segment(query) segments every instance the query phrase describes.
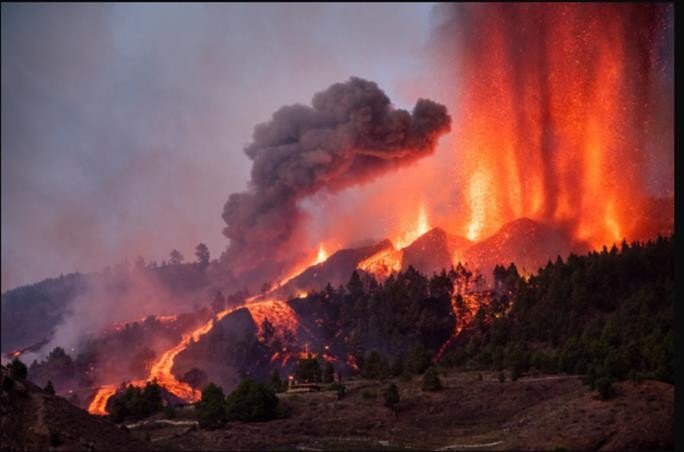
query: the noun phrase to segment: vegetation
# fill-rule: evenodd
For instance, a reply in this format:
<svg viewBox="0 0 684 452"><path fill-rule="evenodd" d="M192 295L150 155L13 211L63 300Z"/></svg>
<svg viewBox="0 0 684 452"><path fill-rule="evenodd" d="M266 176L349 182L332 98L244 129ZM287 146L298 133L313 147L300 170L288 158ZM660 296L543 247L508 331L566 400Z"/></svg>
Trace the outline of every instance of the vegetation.
<svg viewBox="0 0 684 452"><path fill-rule="evenodd" d="M20 380L25 380L28 374L28 370L25 364L17 358L14 358L12 362L8 366L10 371L10 375L13 379Z"/></svg>
<svg viewBox="0 0 684 452"><path fill-rule="evenodd" d="M396 415L396 406L400 400L399 392L397 387L395 383L390 383L383 393L384 401L384 405L392 410Z"/></svg>
<svg viewBox="0 0 684 452"><path fill-rule="evenodd" d="M155 381L151 382L147 382L143 389L130 385L124 390L122 394L112 397L109 408L109 412L112 420L117 423L124 421L127 417L140 418L144 418L161 410L163 406L163 402L161 394L161 387Z"/></svg>
<svg viewBox="0 0 684 452"><path fill-rule="evenodd" d="M321 382L321 371L320 364L317 358L309 354L307 358L300 359L295 370L295 378L300 382L310 383L317 382Z"/></svg>
<svg viewBox="0 0 684 452"><path fill-rule="evenodd" d="M626 243L579 256L572 254L564 262L560 257L547 265L527 281L518 276L514 267L495 269L496 291L491 304L501 303L503 297L516 299L509 312L501 317L485 313L486 328L469 330L470 340L462 355L452 352L445 356L445 364L460 365L469 362L480 368L510 369L512 381L533 368L545 373L584 374L584 382L610 398L612 382L629 378L651 378L668 382L674 382L673 358L674 352L674 305L673 238L660 238L646 243Z"/></svg>
<svg viewBox="0 0 684 452"><path fill-rule="evenodd" d="M435 367L429 367L425 372L422 382L422 389L425 391L438 391L442 389L442 385Z"/></svg>
<svg viewBox="0 0 684 452"><path fill-rule="evenodd" d="M250 379L245 379L238 386L226 399L226 412L228 420L253 421L264 421L276 418L279 414L278 409L279 401L273 389L268 385L256 382Z"/></svg>
<svg viewBox="0 0 684 452"><path fill-rule="evenodd" d="M48 381L48 382L44 389L45 392L52 395L55 395L55 391L52 381Z"/></svg>
<svg viewBox="0 0 684 452"><path fill-rule="evenodd" d="M344 398L346 394L346 387L342 384L338 382L334 382L329 386L330 390L336 391L338 401Z"/></svg>
<svg viewBox="0 0 684 452"><path fill-rule="evenodd" d="M223 390L219 387L212 383L209 383L202 392L201 400L196 404L195 408L199 427L205 429L216 429L224 426L227 420L227 415L225 405L225 400Z"/></svg>

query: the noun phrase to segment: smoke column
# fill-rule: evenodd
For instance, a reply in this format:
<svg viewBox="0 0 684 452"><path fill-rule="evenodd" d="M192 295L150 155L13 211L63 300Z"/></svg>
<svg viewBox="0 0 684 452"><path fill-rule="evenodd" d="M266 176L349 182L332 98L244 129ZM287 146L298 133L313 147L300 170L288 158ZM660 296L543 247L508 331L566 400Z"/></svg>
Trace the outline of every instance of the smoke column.
<svg viewBox="0 0 684 452"><path fill-rule="evenodd" d="M457 170L465 182L463 193L467 212L461 231L472 240L483 238L507 222L522 216L560 225L576 238L597 246L615 241L639 239L654 235L662 225L652 212L673 219L673 23L672 4L521 3L487 4L440 5L435 16L441 23L436 31L435 46L440 46L440 64L452 67L453 83L458 86L455 102L460 106L455 118L455 152L460 155ZM668 197L662 209L653 209L653 197Z"/></svg>
<svg viewBox="0 0 684 452"><path fill-rule="evenodd" d="M257 267L266 275L276 273L279 264L292 260L304 214L297 205L299 201L323 189L333 192L368 181L394 168L409 164L433 152L439 137L450 130L450 118L445 107L430 100L420 99L411 113L393 107L385 93L373 82L354 77L344 83L336 83L313 97L312 106L296 105L281 107L269 121L255 127L252 143L245 148L245 153L253 162L248 191L230 195L223 211L223 218L227 225L223 232L231 241L224 258L237 274Z"/></svg>

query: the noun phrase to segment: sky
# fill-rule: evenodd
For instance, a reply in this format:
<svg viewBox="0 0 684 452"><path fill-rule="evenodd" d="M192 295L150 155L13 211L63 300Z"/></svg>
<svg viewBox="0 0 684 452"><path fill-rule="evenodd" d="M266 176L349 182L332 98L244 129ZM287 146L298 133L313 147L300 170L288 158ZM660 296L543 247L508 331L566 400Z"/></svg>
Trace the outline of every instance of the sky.
<svg viewBox="0 0 684 452"><path fill-rule="evenodd" d="M175 248L192 261L194 246L204 241L215 258L227 245L221 213L229 194L245 190L251 164L243 152L255 125L268 120L273 112L283 105L310 102L313 94L354 75L377 82L399 108L411 108L420 96L445 103L444 94L435 88L433 68L426 62L430 31L434 23L431 4L21 4L2 3L2 174L1 199L2 291L64 273L96 271L137 256L160 262ZM309 204L320 220L313 222L323 232L331 220L321 213L335 208L328 197ZM348 213L360 192L349 193L339 209Z"/></svg>

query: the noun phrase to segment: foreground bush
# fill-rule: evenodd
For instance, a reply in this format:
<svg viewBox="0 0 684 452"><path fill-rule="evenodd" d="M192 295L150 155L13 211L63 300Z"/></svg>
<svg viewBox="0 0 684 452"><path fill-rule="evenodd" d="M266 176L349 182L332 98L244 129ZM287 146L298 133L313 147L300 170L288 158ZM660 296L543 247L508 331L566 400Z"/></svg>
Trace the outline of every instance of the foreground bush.
<svg viewBox="0 0 684 452"><path fill-rule="evenodd" d="M226 404L226 414L228 420L253 421L263 421L273 419L278 417L279 413L278 409L279 401L273 389L267 385L248 379L242 381L238 387L227 397Z"/></svg>
<svg viewBox="0 0 684 452"><path fill-rule="evenodd" d="M219 428L225 425L227 418L225 407L225 400L222 388L210 382L202 392L201 400L195 406L198 423L200 428L209 429Z"/></svg>

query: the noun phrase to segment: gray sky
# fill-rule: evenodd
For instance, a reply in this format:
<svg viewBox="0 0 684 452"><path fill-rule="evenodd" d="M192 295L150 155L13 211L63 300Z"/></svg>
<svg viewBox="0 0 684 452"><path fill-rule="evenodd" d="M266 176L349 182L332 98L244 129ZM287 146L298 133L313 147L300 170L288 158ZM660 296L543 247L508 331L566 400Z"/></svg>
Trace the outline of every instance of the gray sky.
<svg viewBox="0 0 684 452"><path fill-rule="evenodd" d="M256 124L268 120L274 111L284 104L309 103L313 94L354 75L378 82L399 108L411 108L419 96L445 102L435 89L416 81L433 77L424 55L430 29L430 4L326 4L322 5L172 4L26 4L2 4L2 290L72 271L93 271L137 255L160 261L175 247L193 261L193 247L202 240L216 257L227 245L220 213L229 194L245 189L251 163L242 151Z"/></svg>

